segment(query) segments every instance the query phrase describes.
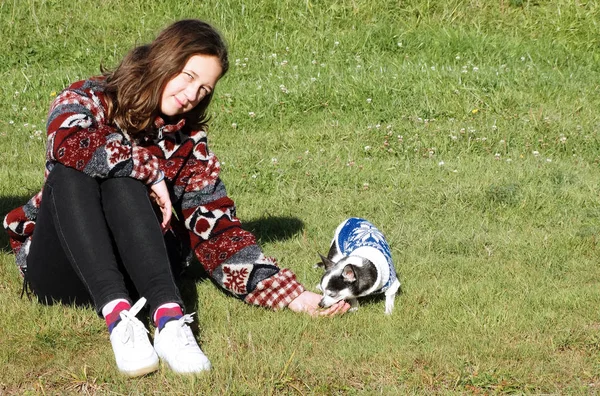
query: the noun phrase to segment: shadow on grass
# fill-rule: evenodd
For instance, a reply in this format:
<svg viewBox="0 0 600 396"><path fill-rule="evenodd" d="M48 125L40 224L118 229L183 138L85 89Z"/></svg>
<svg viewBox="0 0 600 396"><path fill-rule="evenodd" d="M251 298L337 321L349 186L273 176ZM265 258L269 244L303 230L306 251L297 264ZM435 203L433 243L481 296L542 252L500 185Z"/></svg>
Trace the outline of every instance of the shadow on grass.
<svg viewBox="0 0 600 396"><path fill-rule="evenodd" d="M259 243L265 243L285 240L290 238L297 234L304 228L304 224L300 219L293 217L280 217L265 217L243 223L243 228L253 233L256 237Z"/></svg>

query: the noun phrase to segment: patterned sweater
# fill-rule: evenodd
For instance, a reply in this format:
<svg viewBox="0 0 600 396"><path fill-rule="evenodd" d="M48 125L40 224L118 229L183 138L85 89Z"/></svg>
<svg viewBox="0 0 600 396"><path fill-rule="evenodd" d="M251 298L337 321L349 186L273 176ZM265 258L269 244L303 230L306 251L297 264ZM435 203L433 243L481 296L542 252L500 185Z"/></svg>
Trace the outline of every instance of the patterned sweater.
<svg viewBox="0 0 600 396"><path fill-rule="evenodd" d="M125 133L106 120L106 100L103 90L103 77L75 82L57 96L51 106L47 123L46 177L56 162L77 169L95 178L131 177L150 185L158 179L163 171L176 215L172 219L172 230L182 243L193 253L209 274L222 288L249 303L275 309L283 308L305 290L290 270L278 268L274 259L265 257L251 232L243 230L235 212L234 202L227 196L225 188L219 177L220 164L216 156L208 149L206 131L187 128L183 119L176 124L168 125L160 118L155 119L154 127L157 137L134 141ZM3 225L7 231L21 274L25 275L27 267L26 260L42 195L40 191L23 206L13 210L6 215Z"/></svg>

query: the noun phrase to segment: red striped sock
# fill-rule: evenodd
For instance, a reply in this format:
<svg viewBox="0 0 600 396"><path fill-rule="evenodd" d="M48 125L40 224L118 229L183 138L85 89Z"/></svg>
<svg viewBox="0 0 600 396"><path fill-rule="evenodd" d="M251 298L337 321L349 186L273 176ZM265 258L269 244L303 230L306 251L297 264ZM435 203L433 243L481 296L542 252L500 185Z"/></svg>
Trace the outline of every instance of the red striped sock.
<svg viewBox="0 0 600 396"><path fill-rule="evenodd" d="M103 307L103 312L108 329L110 334L115 326L119 323L121 319L119 315L121 311L128 310L131 308L130 303L125 300L119 300L117 303L117 301L109 303L104 308L108 308L109 312L105 314L105 310ZM114 304L114 307L110 306Z"/></svg>
<svg viewBox="0 0 600 396"><path fill-rule="evenodd" d="M174 303L168 303L162 305L158 307L154 315L154 322L159 331L162 330L166 323L172 320L176 320L182 317L183 313L181 308L178 304Z"/></svg>

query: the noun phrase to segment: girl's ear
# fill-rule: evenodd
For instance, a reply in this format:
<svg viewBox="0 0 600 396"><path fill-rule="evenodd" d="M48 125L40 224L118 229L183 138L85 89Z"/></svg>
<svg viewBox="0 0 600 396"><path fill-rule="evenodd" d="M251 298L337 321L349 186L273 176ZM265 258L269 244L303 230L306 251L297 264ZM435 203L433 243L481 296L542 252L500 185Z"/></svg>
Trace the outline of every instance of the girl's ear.
<svg viewBox="0 0 600 396"><path fill-rule="evenodd" d="M324 256L319 253L319 255L321 259L321 263L317 263L318 266L322 266L326 269L324 270L328 270L337 264L325 256Z"/></svg>
<svg viewBox="0 0 600 396"><path fill-rule="evenodd" d="M342 275L344 279L348 282L352 282L356 281L356 278L355 273L352 267L353 266L349 264L345 266L342 272Z"/></svg>

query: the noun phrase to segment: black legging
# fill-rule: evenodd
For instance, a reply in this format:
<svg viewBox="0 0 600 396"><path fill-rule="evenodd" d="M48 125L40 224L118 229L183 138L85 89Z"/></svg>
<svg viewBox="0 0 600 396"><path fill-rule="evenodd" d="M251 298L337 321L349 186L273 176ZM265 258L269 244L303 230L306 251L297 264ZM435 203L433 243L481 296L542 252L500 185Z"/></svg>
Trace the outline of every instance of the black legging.
<svg viewBox="0 0 600 396"><path fill-rule="evenodd" d="M132 296L137 295L147 298L151 315L160 304L172 302L182 305L180 294L174 280L159 222L149 199L147 187L139 181L131 178L96 179L74 169L58 164L50 172L45 185L28 258L26 279L40 302L50 304L55 301L78 304L93 304L99 314L105 304L117 298L132 300Z"/></svg>

